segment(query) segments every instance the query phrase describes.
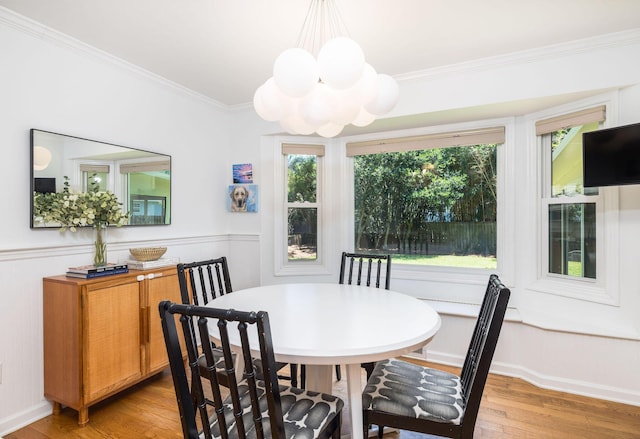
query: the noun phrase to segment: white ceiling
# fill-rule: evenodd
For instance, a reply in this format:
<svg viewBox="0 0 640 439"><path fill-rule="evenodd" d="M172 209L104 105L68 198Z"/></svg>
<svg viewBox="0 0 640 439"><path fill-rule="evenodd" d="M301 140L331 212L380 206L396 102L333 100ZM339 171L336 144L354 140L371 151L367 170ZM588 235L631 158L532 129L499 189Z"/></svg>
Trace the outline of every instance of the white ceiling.
<svg viewBox="0 0 640 439"><path fill-rule="evenodd" d="M282 50L296 45L311 0L0 0L0 5L154 73L228 106L250 104L255 89L272 75L273 62ZM368 62L379 72L398 77L442 66L551 45L640 27L640 0L335 0L351 37L362 46Z"/></svg>

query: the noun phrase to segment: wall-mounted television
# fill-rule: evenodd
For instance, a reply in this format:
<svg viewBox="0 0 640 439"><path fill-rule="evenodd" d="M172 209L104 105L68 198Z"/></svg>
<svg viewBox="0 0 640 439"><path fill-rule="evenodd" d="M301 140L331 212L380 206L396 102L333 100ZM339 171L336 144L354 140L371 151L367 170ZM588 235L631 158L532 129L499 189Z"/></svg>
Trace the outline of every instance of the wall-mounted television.
<svg viewBox="0 0 640 439"><path fill-rule="evenodd" d="M617 186L621 185L640 184L640 123L587 132L583 134L583 187Z"/></svg>

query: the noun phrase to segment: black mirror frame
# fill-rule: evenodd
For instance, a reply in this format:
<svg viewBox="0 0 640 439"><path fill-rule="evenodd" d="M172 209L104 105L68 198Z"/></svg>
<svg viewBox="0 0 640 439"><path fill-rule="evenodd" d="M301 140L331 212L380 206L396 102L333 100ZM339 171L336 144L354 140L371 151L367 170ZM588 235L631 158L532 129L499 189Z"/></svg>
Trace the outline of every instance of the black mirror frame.
<svg viewBox="0 0 640 439"><path fill-rule="evenodd" d="M137 151L145 154L162 156L167 158L169 162L170 173L171 175L172 159L170 155L163 154L138 148L134 148L126 146L90 139L33 128L30 131L30 196L30 228L33 230L45 230L58 229L60 226L38 225L34 224L34 203L35 179L36 175L34 173L35 156L34 152L36 137L36 133L44 133L50 135L62 136L80 141L84 141L109 146L121 148L132 151ZM164 223L156 224L127 224L124 226L159 226L171 224L171 205L172 191L171 176L170 174L169 183L168 215ZM123 208L125 203L126 204L123 200ZM65 176L59 176L62 178Z"/></svg>

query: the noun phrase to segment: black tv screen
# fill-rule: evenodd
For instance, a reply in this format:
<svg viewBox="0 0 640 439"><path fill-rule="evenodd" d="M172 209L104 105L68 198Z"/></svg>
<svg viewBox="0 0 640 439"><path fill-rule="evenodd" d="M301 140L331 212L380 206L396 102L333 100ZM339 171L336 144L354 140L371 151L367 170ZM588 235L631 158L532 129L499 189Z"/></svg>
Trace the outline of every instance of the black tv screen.
<svg viewBox="0 0 640 439"><path fill-rule="evenodd" d="M583 133L583 169L584 187L615 186L619 185L640 184L640 123Z"/></svg>

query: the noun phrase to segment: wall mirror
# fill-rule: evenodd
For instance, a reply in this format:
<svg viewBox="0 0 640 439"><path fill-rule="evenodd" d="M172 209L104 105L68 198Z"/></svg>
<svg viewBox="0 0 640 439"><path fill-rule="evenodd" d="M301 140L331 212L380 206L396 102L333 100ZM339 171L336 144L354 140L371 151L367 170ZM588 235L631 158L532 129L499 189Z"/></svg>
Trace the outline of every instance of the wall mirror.
<svg viewBox="0 0 640 439"><path fill-rule="evenodd" d="M46 193L63 191L66 175L72 192L86 191L92 179L98 183L101 191L108 190L116 194L125 211L129 212L128 225L163 225L170 224L171 212L171 156L159 154L143 150L45 131L31 129L31 228L58 228L58 224L36 224L33 215L33 196L35 192Z"/></svg>

